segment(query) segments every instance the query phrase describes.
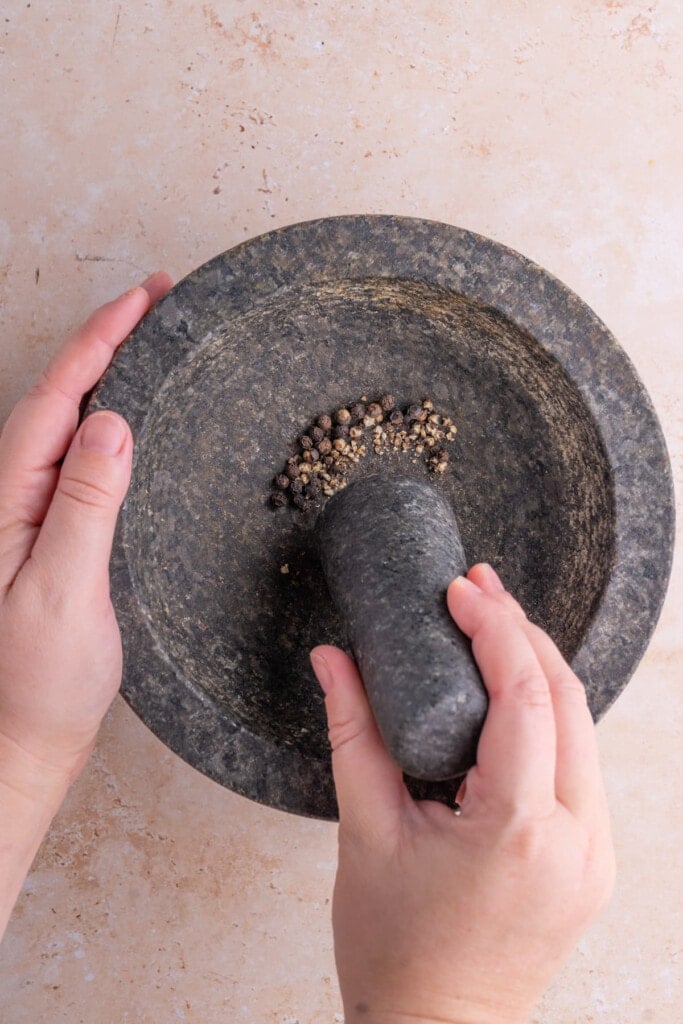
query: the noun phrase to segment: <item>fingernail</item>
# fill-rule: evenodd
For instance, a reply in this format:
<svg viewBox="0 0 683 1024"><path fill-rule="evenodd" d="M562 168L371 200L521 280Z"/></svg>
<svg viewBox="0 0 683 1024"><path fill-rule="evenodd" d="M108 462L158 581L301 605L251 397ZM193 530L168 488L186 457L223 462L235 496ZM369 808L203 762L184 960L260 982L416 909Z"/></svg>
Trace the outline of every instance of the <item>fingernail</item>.
<svg viewBox="0 0 683 1024"><path fill-rule="evenodd" d="M480 563L487 577L489 582L492 586L495 589L502 592L505 588L496 572L489 563Z"/></svg>
<svg viewBox="0 0 683 1024"><path fill-rule="evenodd" d="M81 431L80 437L81 447L90 451L111 456L118 455L122 450L127 434L125 423L118 415L110 413L96 413L86 419Z"/></svg>
<svg viewBox="0 0 683 1024"><path fill-rule="evenodd" d="M156 270L142 283L140 287L146 289L148 285L150 285L154 279L160 272L159 270Z"/></svg>
<svg viewBox="0 0 683 1024"><path fill-rule="evenodd" d="M470 580L463 576L458 576L451 581L448 588L458 589L463 592L476 593L481 594L482 592L480 588Z"/></svg>
<svg viewBox="0 0 683 1024"><path fill-rule="evenodd" d="M146 292L151 285L154 279L160 271L156 271L148 277L145 281L140 284L133 287L122 294L120 298L127 298L133 296L141 291ZM149 295L146 296L149 300Z"/></svg>
<svg viewBox="0 0 683 1024"><path fill-rule="evenodd" d="M314 672L324 693L327 694L333 680L331 671L329 665L322 655L315 654L311 654L310 659Z"/></svg>

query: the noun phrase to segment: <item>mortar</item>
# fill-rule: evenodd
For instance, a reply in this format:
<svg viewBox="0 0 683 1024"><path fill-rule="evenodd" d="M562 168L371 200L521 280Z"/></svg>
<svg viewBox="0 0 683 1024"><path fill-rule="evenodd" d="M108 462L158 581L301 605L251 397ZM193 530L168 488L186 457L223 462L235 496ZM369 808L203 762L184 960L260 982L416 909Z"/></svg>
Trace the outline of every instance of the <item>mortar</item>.
<svg viewBox="0 0 683 1024"><path fill-rule="evenodd" d="M522 256L490 240L447 225L408 218L361 216L311 221L262 235L218 256L182 280L146 317L120 349L85 410L111 408L128 419L135 439L134 476L117 528L112 558L112 595L124 643L123 696L154 733L195 768L241 794L286 811L332 819L337 815L322 696L307 655L316 643L333 643L353 654L346 623L332 599L318 550L317 515L268 505L270 483L308 422L365 394L392 393L401 405L429 396L459 427L448 470L439 480L428 479L422 460L369 455L354 468L355 479L381 474L388 488L393 475L435 488L456 514L467 562L489 561L535 621L550 633L585 684L596 722L624 688L648 644L666 591L673 545L673 493L665 444L650 400L625 353L593 312L559 281ZM414 796L452 801L458 777L438 782L407 778Z"/></svg>

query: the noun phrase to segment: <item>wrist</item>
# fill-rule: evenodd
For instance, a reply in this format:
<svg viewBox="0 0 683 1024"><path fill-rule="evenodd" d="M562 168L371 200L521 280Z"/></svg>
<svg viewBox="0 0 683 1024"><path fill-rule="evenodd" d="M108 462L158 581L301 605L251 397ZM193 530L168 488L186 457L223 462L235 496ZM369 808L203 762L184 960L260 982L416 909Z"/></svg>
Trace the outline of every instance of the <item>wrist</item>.
<svg viewBox="0 0 683 1024"><path fill-rule="evenodd" d="M413 999L398 1008L393 1009L377 1006L373 1007L370 1002L361 1000L354 1001L349 1005L345 1004L345 1024L523 1024L527 1019L527 1012L498 1012L483 1006L466 1005L458 999L455 1006L451 1000L448 1007L435 1009L425 1007L425 1011L403 1008L417 1001Z"/></svg>
<svg viewBox="0 0 683 1024"><path fill-rule="evenodd" d="M3 801L11 800L13 805L47 813L56 811L82 766L75 763L56 765L28 751L15 740L4 733L0 732L0 783Z"/></svg>
<svg viewBox="0 0 683 1024"><path fill-rule="evenodd" d="M385 998L376 989L365 996L357 998L348 998L349 992L342 987L346 1024L513 1024L525 1024L532 1007L534 1000L510 993L510 998L486 993L486 984L482 982L480 997L474 999L450 994L439 996L433 991L427 991L419 986L404 989L403 994L393 985L391 995Z"/></svg>
<svg viewBox="0 0 683 1024"><path fill-rule="evenodd" d="M4 734L0 734L0 939L24 880L42 840L72 781L71 773L37 759Z"/></svg>

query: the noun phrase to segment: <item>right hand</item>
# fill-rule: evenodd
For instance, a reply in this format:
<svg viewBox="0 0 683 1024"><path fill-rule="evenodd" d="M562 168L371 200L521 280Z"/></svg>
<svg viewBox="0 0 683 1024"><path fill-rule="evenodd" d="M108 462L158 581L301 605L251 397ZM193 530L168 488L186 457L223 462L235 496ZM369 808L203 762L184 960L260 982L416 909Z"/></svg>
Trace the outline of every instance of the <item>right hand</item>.
<svg viewBox="0 0 683 1024"><path fill-rule="evenodd" d="M326 645L312 649L312 663L326 696L334 775L340 812L339 861L333 908L335 952L347 1024L446 1024L521 1024L589 923L607 903L614 884L614 859L606 799L600 771L594 728L583 687L548 636L528 619L489 566L477 565L447 588L448 607L457 624L469 637L489 695L488 712L479 742L476 762L459 791L460 817L441 803L412 800L378 733L355 663L340 649Z"/></svg>

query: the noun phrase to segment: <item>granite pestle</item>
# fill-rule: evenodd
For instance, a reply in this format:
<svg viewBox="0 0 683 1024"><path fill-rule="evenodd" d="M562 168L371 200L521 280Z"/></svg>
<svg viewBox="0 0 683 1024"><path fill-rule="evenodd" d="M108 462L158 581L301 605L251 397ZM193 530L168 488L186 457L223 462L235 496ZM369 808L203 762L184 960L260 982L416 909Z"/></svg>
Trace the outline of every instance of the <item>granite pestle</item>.
<svg viewBox="0 0 683 1024"><path fill-rule="evenodd" d="M392 756L407 775L423 780L443 780L465 773L475 762L477 742L487 708L487 695L468 639L456 625L447 609L446 590L451 579L466 572L467 565L454 512L434 485L400 476L371 475L353 482L329 499L315 525L322 566L330 594L341 616L381 734Z"/></svg>

